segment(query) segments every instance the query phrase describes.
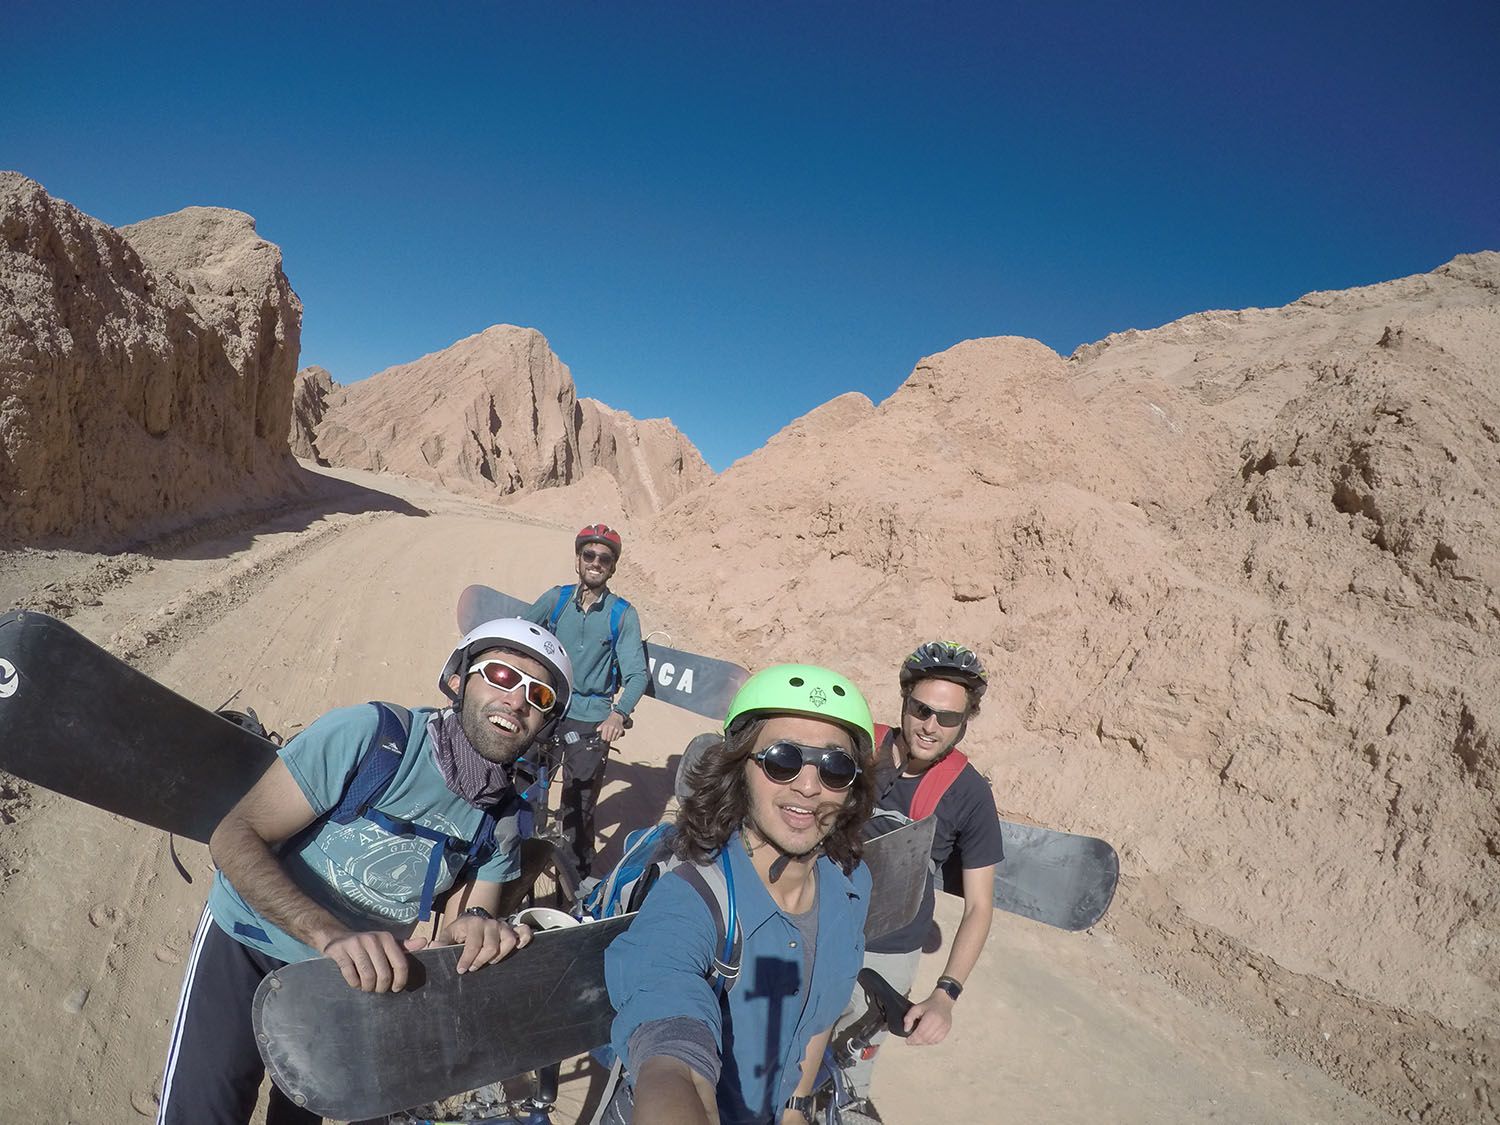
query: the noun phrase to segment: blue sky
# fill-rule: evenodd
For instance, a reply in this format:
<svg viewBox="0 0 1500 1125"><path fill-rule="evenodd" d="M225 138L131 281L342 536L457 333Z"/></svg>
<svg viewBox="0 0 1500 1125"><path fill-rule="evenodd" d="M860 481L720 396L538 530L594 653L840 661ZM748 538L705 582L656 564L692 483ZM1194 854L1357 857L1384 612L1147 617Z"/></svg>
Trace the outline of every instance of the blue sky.
<svg viewBox="0 0 1500 1125"><path fill-rule="evenodd" d="M1012 3L623 3L99 4L5 0L1 17L0 166L19 170L94 216L117 225L201 203L244 209L283 251L287 273L305 304L302 364L319 363L347 383L503 321L538 328L572 370L580 391L640 417L670 416L721 470L789 421L847 389L885 398L923 356L980 335L1031 335L1063 353L1125 327L1151 327L1201 309L1283 304L1307 291L1370 283L1432 268L1459 252L1500 246L1500 8L1496 3Z"/></svg>

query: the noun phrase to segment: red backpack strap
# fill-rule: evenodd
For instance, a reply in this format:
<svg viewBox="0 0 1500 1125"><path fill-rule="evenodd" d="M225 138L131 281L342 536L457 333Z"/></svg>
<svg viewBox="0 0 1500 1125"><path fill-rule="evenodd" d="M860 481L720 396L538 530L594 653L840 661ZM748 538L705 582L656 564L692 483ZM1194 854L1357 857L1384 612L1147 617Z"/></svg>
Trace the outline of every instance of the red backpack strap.
<svg viewBox="0 0 1500 1125"><path fill-rule="evenodd" d="M932 814L942 797L968 764L967 756L955 748L926 771L916 790L909 814L913 820L920 820Z"/></svg>

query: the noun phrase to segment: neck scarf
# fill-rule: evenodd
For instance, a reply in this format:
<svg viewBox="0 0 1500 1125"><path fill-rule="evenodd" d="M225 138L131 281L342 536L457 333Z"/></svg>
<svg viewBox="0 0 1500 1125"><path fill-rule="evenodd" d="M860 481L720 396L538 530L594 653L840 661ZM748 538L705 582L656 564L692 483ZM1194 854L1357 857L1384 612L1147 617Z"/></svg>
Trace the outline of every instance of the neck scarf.
<svg viewBox="0 0 1500 1125"><path fill-rule="evenodd" d="M460 717L454 709L448 708L429 719L429 733L432 739L434 756L446 785L451 791L476 808L483 809L493 805L512 785L509 767L485 759L472 745L462 729Z"/></svg>

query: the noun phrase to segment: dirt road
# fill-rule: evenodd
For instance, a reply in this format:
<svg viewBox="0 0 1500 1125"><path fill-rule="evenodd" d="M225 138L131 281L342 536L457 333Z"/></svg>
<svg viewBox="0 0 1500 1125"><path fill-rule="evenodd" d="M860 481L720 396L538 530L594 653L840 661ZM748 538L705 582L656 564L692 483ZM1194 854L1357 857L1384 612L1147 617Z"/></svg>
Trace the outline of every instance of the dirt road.
<svg viewBox="0 0 1500 1125"><path fill-rule="evenodd" d="M571 533L405 482L353 473L323 474L317 499L252 524L227 525L119 557L30 551L0 558L0 604L50 610L199 704L253 706L269 725L287 734L328 708L376 698L419 704L439 701L435 677L455 638L454 605L462 587L479 580L525 597L570 577ZM936 1048L888 1047L875 1091L887 1121L1223 1122L1380 1122L1393 1121L1300 1062L1274 1058L1226 1015L1196 1006L1144 971L1128 950L1105 934L1068 935L1000 914L988 948L965 993L950 1041ZM154 1115L156 1086L188 941L206 892L209 863L199 844L170 842L162 835L28 787L7 783L0 793L0 1121L132 1122ZM657 817L670 790L669 760L705 723L647 699L624 743L600 808L600 827L608 840ZM587 1099L587 1071L565 1081L564 1107L573 1111ZM670 627L670 606L640 605L647 628ZM958 903L949 901L939 917L951 934ZM558 511L559 524L576 524L586 513Z"/></svg>

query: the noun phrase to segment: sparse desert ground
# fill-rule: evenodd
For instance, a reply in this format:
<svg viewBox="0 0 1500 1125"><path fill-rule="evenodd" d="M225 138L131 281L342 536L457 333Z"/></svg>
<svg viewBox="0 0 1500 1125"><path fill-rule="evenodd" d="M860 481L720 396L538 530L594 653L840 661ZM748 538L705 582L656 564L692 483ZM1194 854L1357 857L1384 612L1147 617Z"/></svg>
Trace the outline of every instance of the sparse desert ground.
<svg viewBox="0 0 1500 1125"><path fill-rule="evenodd" d="M435 675L456 635L453 604L464 585L480 581L529 596L568 575L573 512L558 511L556 526L413 483L350 471L324 472L320 494L294 507L209 527L114 557L29 550L0 557L0 603L48 611L206 707L252 705L272 728L289 733L327 708L379 697L415 704L436 699ZM1236 1014L1174 989L1134 940L1107 921L1093 933L1071 935L998 914L988 947L959 1007L955 1034L939 1048L889 1047L877 1079L877 1100L888 1121L1185 1122L1384 1122L1404 1119L1367 1103L1291 1053L1276 1034L1254 1037ZM207 850L9 780L0 791L0 1052L0 1121L128 1123L150 1118L184 956L206 890ZM610 841L659 815L669 792L668 760L703 726L701 720L647 700L623 746L600 809L600 826ZM592 1072L578 1066L565 1072L561 1120L568 1121L587 1103ZM641 606L652 627L671 627L664 606ZM1385 1067L1377 1037L1363 1066ZM949 901L939 915L951 932L958 903ZM1284 1001L1286 1020L1298 1019L1297 998Z"/></svg>

